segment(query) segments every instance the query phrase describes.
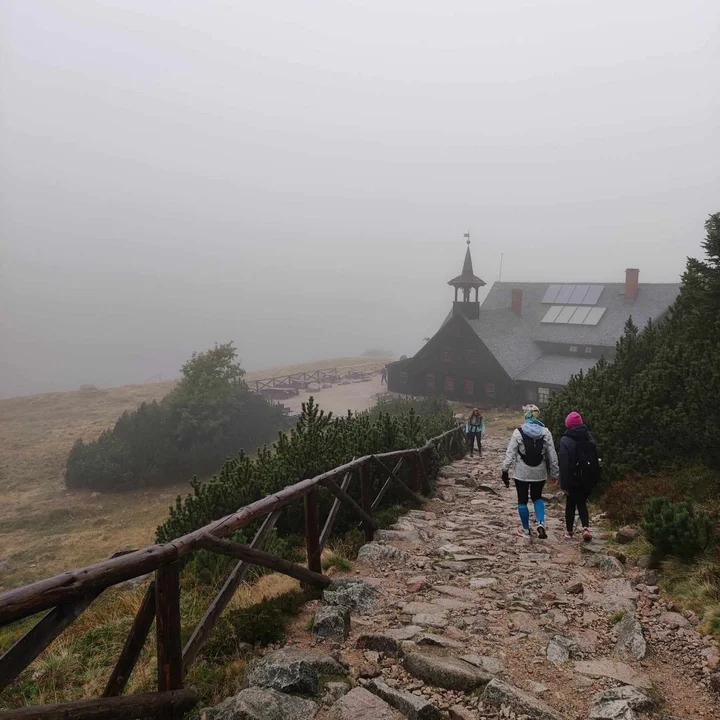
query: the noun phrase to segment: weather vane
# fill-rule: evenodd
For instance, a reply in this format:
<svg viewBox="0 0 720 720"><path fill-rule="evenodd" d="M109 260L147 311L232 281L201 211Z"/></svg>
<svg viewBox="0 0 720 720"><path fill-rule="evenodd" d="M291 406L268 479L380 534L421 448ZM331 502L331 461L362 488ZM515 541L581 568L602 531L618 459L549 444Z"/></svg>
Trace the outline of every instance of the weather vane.
<svg viewBox="0 0 720 720"><path fill-rule="evenodd" d="M464 234L464 238L468 239L466 240L468 247L470 244L470 233L468 230L468 232Z"/></svg>

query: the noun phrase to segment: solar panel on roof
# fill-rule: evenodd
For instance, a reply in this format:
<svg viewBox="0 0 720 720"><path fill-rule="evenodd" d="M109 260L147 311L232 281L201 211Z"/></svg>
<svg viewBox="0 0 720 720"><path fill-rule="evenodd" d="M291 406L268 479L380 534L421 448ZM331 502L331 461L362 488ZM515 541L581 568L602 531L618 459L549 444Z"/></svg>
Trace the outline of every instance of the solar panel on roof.
<svg viewBox="0 0 720 720"><path fill-rule="evenodd" d="M586 284L584 285L576 285L574 290L568 302L570 304L582 304L583 301L590 287L590 286Z"/></svg>
<svg viewBox="0 0 720 720"><path fill-rule="evenodd" d="M604 289L604 285L591 285L584 299L580 304L587 305L596 305Z"/></svg>
<svg viewBox="0 0 720 720"><path fill-rule="evenodd" d="M604 314L607 308L601 307L592 307L585 320L582 324L585 325L597 325Z"/></svg>
<svg viewBox="0 0 720 720"><path fill-rule="evenodd" d="M564 306L561 311L558 315L554 322L557 324L566 324L572 316L577 309L577 306Z"/></svg>
<svg viewBox="0 0 720 720"><path fill-rule="evenodd" d="M586 306L578 307L571 317L568 322L570 324L583 324L588 314L592 308Z"/></svg>
<svg viewBox="0 0 720 720"><path fill-rule="evenodd" d="M563 306L552 306L547 312L541 321L543 323L554 323L555 319L560 312L563 308Z"/></svg>
<svg viewBox="0 0 720 720"><path fill-rule="evenodd" d="M567 304L576 286L574 285L562 285L557 297L554 303L561 304Z"/></svg>
<svg viewBox="0 0 720 720"><path fill-rule="evenodd" d="M559 292L562 286L559 284L551 284L547 289L543 297L541 303L546 303L550 304L554 303Z"/></svg>

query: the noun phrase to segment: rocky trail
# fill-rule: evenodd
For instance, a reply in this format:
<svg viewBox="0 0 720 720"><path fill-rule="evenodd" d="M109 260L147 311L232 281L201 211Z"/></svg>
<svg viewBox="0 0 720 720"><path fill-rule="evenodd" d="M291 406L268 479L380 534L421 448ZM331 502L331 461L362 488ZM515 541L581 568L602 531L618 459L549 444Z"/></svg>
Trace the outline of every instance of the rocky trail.
<svg viewBox="0 0 720 720"><path fill-rule="evenodd" d="M677 612L656 587L655 570L624 565L625 557L609 554L600 535L591 543L563 540L562 497L547 487L547 540L518 538L515 494L498 483L498 470L505 441L491 436L486 438L483 458L466 458L442 470L437 497L426 510L412 510L390 530L377 531L375 541L362 547L352 576L338 579L310 609L315 615L312 631L299 628L285 648L271 651L249 668L246 678L248 688L215 709L201 711L206 720L351 720L367 718L374 720L478 720L488 718L548 720L720 719L718 646L697 632L695 616Z"/></svg>

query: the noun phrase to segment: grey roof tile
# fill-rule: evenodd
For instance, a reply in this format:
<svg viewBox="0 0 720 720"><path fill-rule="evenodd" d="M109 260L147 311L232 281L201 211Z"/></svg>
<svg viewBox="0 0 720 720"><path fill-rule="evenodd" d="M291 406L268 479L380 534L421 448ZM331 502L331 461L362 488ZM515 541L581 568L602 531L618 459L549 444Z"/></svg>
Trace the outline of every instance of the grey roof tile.
<svg viewBox="0 0 720 720"><path fill-rule="evenodd" d="M564 385L571 375L593 366L597 360L593 358L544 354L539 343L555 343L565 345L588 345L613 348L623 332L626 321L631 316L638 327L643 328L649 320L655 321L662 317L679 293L680 284L640 284L638 296L634 302L625 302L623 283L606 284L596 306L607 308L597 326L541 323L542 319L551 305L542 303L542 298L551 283L521 283L495 282L481 307L479 318L468 323L513 379ZM513 288L523 291L522 318L511 310L511 295Z"/></svg>
<svg viewBox="0 0 720 720"><path fill-rule="evenodd" d="M556 385L566 385L573 375L579 374L581 369L584 373L597 363L599 358L566 356L560 355L544 355L520 373L515 379L519 380Z"/></svg>

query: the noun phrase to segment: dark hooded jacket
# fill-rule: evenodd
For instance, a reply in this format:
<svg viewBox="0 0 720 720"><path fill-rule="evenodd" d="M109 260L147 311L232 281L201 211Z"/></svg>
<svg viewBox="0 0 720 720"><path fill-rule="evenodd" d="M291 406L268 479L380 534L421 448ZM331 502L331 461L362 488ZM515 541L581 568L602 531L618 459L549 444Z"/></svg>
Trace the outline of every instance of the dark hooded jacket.
<svg viewBox="0 0 720 720"><path fill-rule="evenodd" d="M560 484L563 491L582 490L589 492L598 481L599 477L587 476L580 480L576 475L575 468L580 454L585 457L594 452L597 458L597 446L595 440L584 424L568 429L562 437L560 442L559 463Z"/></svg>

